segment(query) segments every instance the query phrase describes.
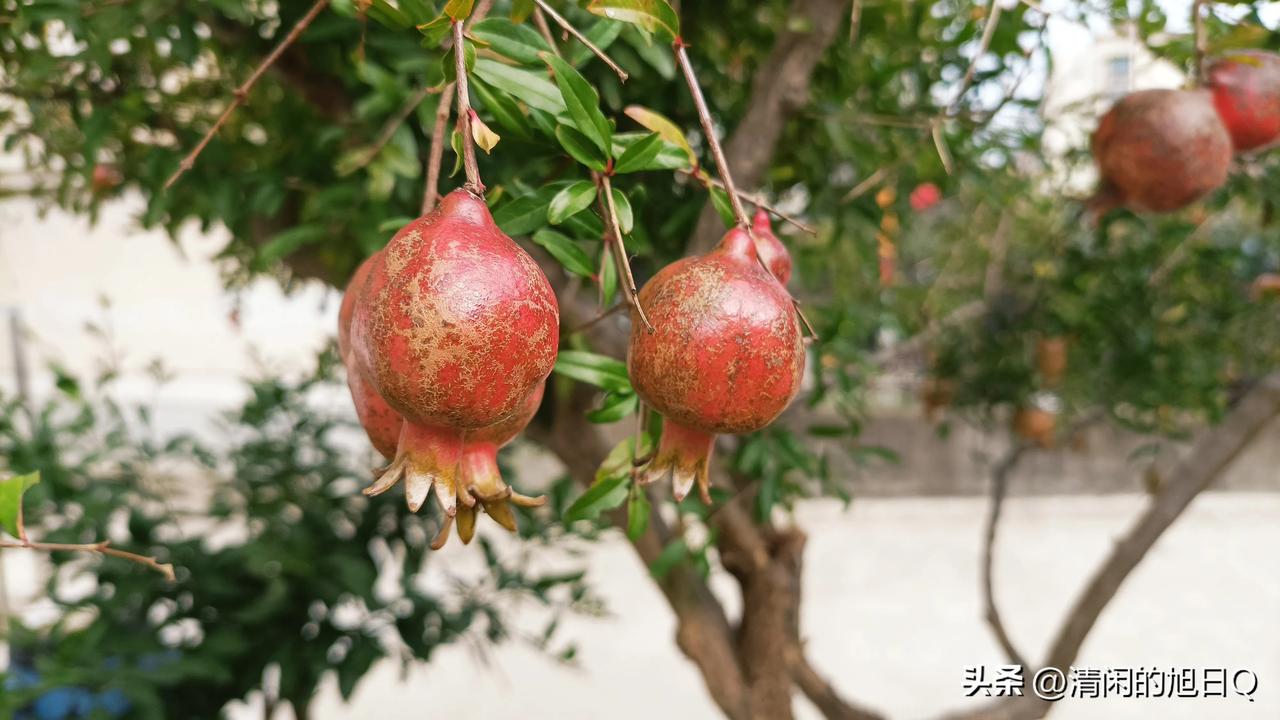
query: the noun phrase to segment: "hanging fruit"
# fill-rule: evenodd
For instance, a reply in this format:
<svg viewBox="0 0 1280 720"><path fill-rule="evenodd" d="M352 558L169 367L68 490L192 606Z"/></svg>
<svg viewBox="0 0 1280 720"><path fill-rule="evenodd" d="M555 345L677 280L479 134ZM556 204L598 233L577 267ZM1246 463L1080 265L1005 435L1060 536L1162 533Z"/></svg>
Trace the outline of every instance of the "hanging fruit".
<svg viewBox="0 0 1280 720"><path fill-rule="evenodd" d="M647 483L673 476L673 496L681 501L696 481L703 501L710 502L708 466L716 434L753 432L769 425L787 406L799 391L806 356L792 299L783 286L760 265L754 244L745 229L735 228L706 256L685 258L664 268L644 286L639 297L656 331L648 332L634 316L627 363L633 386L641 398L664 417L662 437L655 456L644 469L641 481Z"/></svg>
<svg viewBox="0 0 1280 720"><path fill-rule="evenodd" d="M1280 56L1267 52L1251 50L1243 50L1230 53L1213 61L1206 70L1206 85L1210 89L1216 109L1231 137L1235 150L1240 153L1270 144L1280 137Z"/></svg>
<svg viewBox="0 0 1280 720"><path fill-rule="evenodd" d="M344 294L339 313L338 347L340 356L346 368L348 386L359 421L374 448L387 459L394 458L403 423L402 417L379 396L355 364L350 345L350 330L352 314L356 298L363 287L376 256L367 259L361 264L353 276Z"/></svg>
<svg viewBox="0 0 1280 720"><path fill-rule="evenodd" d="M765 209L758 208L753 219L753 229L756 239L756 248L760 258L778 281L784 285L788 284L792 274L793 268L791 256L786 247L774 232L769 214Z"/></svg>
<svg viewBox="0 0 1280 720"><path fill-rule="evenodd" d="M537 263L496 226L483 200L463 188L447 195L435 210L402 228L373 262L353 308L350 342L355 364L376 391L405 421L392 464L364 493L377 496L404 478L408 507L418 511L432 488L447 519L456 513L464 434L503 421L516 412L552 370L558 347L558 306L552 289Z"/></svg>

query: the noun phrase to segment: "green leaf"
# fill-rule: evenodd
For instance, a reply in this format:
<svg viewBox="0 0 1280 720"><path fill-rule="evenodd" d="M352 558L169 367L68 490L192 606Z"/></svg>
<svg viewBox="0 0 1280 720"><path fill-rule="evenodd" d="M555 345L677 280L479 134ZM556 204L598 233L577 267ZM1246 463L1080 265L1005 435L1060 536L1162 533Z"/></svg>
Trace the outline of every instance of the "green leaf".
<svg viewBox="0 0 1280 720"><path fill-rule="evenodd" d="M628 507L627 535L633 541L638 540L644 533L648 526L651 507L648 497L643 488L638 483L633 483L631 488Z"/></svg>
<svg viewBox="0 0 1280 720"><path fill-rule="evenodd" d="M618 291L618 275L616 266L609 255L609 251L606 246L602 251L602 266L600 283L601 297L601 310L606 310L611 307Z"/></svg>
<svg viewBox="0 0 1280 720"><path fill-rule="evenodd" d="M625 363L607 356L585 351L564 350L560 352L554 367L554 371L567 377L615 392L633 392L629 379Z"/></svg>
<svg viewBox="0 0 1280 720"><path fill-rule="evenodd" d="M634 222L634 217L631 205L625 194L617 188L613 186L612 193L614 205L617 215L619 229L624 235L629 234L632 230Z"/></svg>
<svg viewBox="0 0 1280 720"><path fill-rule="evenodd" d="M539 53L551 50L544 39L533 29L524 25L517 25L504 18L495 17L484 20L472 26L469 33L487 43L492 51L522 64L535 64L539 62Z"/></svg>
<svg viewBox="0 0 1280 720"><path fill-rule="evenodd" d="M687 154L691 166L697 167L698 162L697 157L682 130L673 122L658 112L637 105L633 105L623 109L626 115L645 128L660 135L667 142L680 148Z"/></svg>
<svg viewBox="0 0 1280 720"><path fill-rule="evenodd" d="M488 58L480 58L476 61L473 73L491 86L516 98L530 107L555 115L566 113L567 109L557 87L543 76L528 70L504 64Z"/></svg>
<svg viewBox="0 0 1280 720"><path fill-rule="evenodd" d="M380 223L377 229L379 233L396 232L416 219L408 216L400 216L387 219Z"/></svg>
<svg viewBox="0 0 1280 720"><path fill-rule="evenodd" d="M324 227L316 225L303 225L286 230L273 236L259 249L255 262L260 266L264 267L276 262L289 255L306 245L320 241L326 238L327 234Z"/></svg>
<svg viewBox="0 0 1280 720"><path fill-rule="evenodd" d="M518 197L498 207L493 213L495 222L504 233L514 236L528 235L547 225L547 207L558 190L550 188L542 188L537 192Z"/></svg>
<svg viewBox="0 0 1280 720"><path fill-rule="evenodd" d="M429 22L436 14L434 4L425 0L398 0L398 4L408 17L412 23L416 24Z"/></svg>
<svg viewBox="0 0 1280 720"><path fill-rule="evenodd" d="M588 27L582 28L582 34L598 48L604 52L616 40L625 25L605 20L596 20ZM577 67L594 57L594 53L585 45L579 42L573 42L562 50L562 54L566 61Z"/></svg>
<svg viewBox="0 0 1280 720"><path fill-rule="evenodd" d="M571 216L589 207L596 197L597 193L594 183L587 181L579 181L573 183L562 190L553 198L548 209L548 220L551 224L558 225Z"/></svg>
<svg viewBox="0 0 1280 720"><path fill-rule="evenodd" d="M568 110L569 116L577 127L607 158L612 148L610 125L599 108L599 97L596 91L577 70L561 58L550 53L543 53L542 57L553 70L557 85Z"/></svg>
<svg viewBox="0 0 1280 720"><path fill-rule="evenodd" d="M534 233L532 240L537 244L543 247L563 266L569 271L582 277L591 277L593 273L589 256L578 244L568 237L551 229L543 228Z"/></svg>
<svg viewBox="0 0 1280 720"><path fill-rule="evenodd" d="M635 457L647 455L652 449L652 436L643 433L640 437L639 453L635 451L636 441L635 436L629 436L615 445L610 451L596 472L595 482L599 483L612 478L630 478Z"/></svg>
<svg viewBox="0 0 1280 720"><path fill-rule="evenodd" d="M469 87L476 95L482 108L492 115L497 124L513 136L527 140L531 138L528 125L528 120L521 109L509 96L495 91L477 78L472 78Z"/></svg>
<svg viewBox="0 0 1280 720"><path fill-rule="evenodd" d="M30 488L40 482L40 473L38 472L13 476L0 480L0 529L17 538L25 538L22 516L22 495Z"/></svg>
<svg viewBox="0 0 1280 720"><path fill-rule="evenodd" d="M711 198L715 208L721 217L726 227L733 227L736 223L734 212L727 193L723 190L716 187L710 188Z"/></svg>
<svg viewBox="0 0 1280 720"><path fill-rule="evenodd" d="M631 393L609 393L605 397L601 407L590 412L586 416L591 423L606 424L616 422L635 412L639 406L639 397Z"/></svg>
<svg viewBox="0 0 1280 720"><path fill-rule="evenodd" d="M417 29L421 32L423 39L421 43L423 47L435 49L450 32L452 26L451 22L447 16L442 15L429 22L417 25Z"/></svg>
<svg viewBox="0 0 1280 720"><path fill-rule="evenodd" d="M384 0L374 0L367 10L368 17L378 23L394 29L405 29L413 26L413 21L400 9Z"/></svg>
<svg viewBox="0 0 1280 720"><path fill-rule="evenodd" d="M685 561L689 557L688 546L682 538L678 538L667 545L650 566L650 573L656 579L661 580L677 565Z"/></svg>
<svg viewBox="0 0 1280 720"><path fill-rule="evenodd" d="M569 155L585 166L598 172L604 172L607 165L607 157L585 136L575 128L565 125L558 125L556 129L556 138Z"/></svg>
<svg viewBox="0 0 1280 720"><path fill-rule="evenodd" d="M443 13L456 22L465 20L471 15L473 7L474 0L450 0L446 3Z"/></svg>
<svg viewBox="0 0 1280 720"><path fill-rule="evenodd" d="M445 83L451 83L456 81L456 61L454 58L454 49L450 48L441 61L441 68ZM469 42L464 42L464 62L469 75L474 72L474 67L477 60L475 45Z"/></svg>
<svg viewBox="0 0 1280 720"><path fill-rule="evenodd" d="M653 133L628 147L618 159L614 167L614 172L620 174L660 168L653 164L663 146L663 139L658 133Z"/></svg>
<svg viewBox="0 0 1280 720"><path fill-rule="evenodd" d="M535 7L533 0L512 0L511 19L513 23L522 23L532 15Z"/></svg>
<svg viewBox="0 0 1280 720"><path fill-rule="evenodd" d="M610 478L593 485L570 505L563 518L564 523L568 524L579 521L598 518L601 512L611 510L620 506L627 500L629 478L624 475Z"/></svg>
<svg viewBox="0 0 1280 720"><path fill-rule="evenodd" d="M670 42L680 35L679 17L665 0L590 0L586 9L592 13L615 20L632 24L648 33L657 33L664 42Z"/></svg>

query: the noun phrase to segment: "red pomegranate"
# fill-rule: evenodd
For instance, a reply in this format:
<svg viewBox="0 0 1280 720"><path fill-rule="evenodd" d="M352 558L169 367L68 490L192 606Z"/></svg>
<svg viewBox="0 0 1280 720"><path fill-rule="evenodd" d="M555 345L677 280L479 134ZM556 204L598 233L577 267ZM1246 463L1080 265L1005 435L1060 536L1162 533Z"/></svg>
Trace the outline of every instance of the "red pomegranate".
<svg viewBox="0 0 1280 720"><path fill-rule="evenodd" d="M348 285L340 307L338 340L339 352L347 371L347 382L359 421L375 449L386 458L394 457L403 422L399 414L388 405L369 384L357 366L350 350L350 329L352 313L356 298L364 284L374 261L373 256L359 266Z"/></svg>
<svg viewBox="0 0 1280 720"><path fill-rule="evenodd" d="M1212 93L1214 103L1220 117L1231 137L1236 151L1245 151L1268 145L1280 137L1280 56L1267 52L1246 50L1231 53L1213 61L1206 73L1208 87Z"/></svg>
<svg viewBox="0 0 1280 720"><path fill-rule="evenodd" d="M1153 89L1135 92L1121 99L1101 120L1093 139L1093 152L1102 180L1102 188L1090 204L1099 215L1114 207L1125 206L1136 211L1165 212L1180 209L1225 183L1232 152L1231 140L1216 112L1209 91Z"/></svg>
<svg viewBox="0 0 1280 720"><path fill-rule="evenodd" d="M760 258L781 284L786 285L789 281L792 274L792 260L786 247L773 231L769 213L761 207L756 212L753 219L753 229L756 239L756 249Z"/></svg>
<svg viewBox="0 0 1280 720"><path fill-rule="evenodd" d="M499 423L513 414L552 370L558 347L558 306L551 287L535 261L496 226L484 201L461 189L448 194L435 209L401 229L374 261L353 308L350 342L355 363L376 391L405 420L393 463L365 493L372 496L384 492L404 477L407 502L413 511L420 508L433 486L446 518L454 516L464 433Z"/></svg>
<svg viewBox="0 0 1280 720"><path fill-rule="evenodd" d="M937 185L931 182L926 182L916 186L909 195L909 203L914 212L923 212L931 208L941 200L941 192Z"/></svg>
<svg viewBox="0 0 1280 720"><path fill-rule="evenodd" d="M467 433L463 452L458 496L459 504L456 518L459 536L467 544L474 537L477 514L482 509L500 525L513 533L517 530L515 517L510 506L537 507L545 504L545 496L531 497L515 492L504 481L497 463L497 450L510 442L526 427L537 411L542 399L546 382L539 384L514 415L494 425ZM442 546L447 534L447 526L436 541Z"/></svg>
<svg viewBox="0 0 1280 720"><path fill-rule="evenodd" d="M640 480L648 484L672 474L675 499L683 499L696 481L703 501L710 503L708 465L716 434L751 432L767 426L785 409L799 390L806 356L790 294L759 264L754 244L743 228L735 228L706 256L682 259L662 269L640 292L639 299L656 331L650 333L634 316L628 356L629 373L637 394L665 417L660 445Z"/></svg>

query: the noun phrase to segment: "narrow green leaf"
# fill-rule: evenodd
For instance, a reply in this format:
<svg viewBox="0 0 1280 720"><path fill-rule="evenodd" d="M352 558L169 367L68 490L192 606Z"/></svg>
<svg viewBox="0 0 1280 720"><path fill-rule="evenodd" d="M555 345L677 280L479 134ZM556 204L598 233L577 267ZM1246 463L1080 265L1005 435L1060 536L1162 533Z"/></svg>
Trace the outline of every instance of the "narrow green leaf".
<svg viewBox="0 0 1280 720"><path fill-rule="evenodd" d="M605 52L617 38L625 25L601 19L595 21L589 26L581 29L583 35L599 49ZM567 62L576 67L581 66L590 59L594 57L594 53L581 42L573 42L562 49L562 53Z"/></svg>
<svg viewBox="0 0 1280 720"><path fill-rule="evenodd" d="M602 251L602 266L600 283L601 295L601 307L602 311L610 308L615 300L618 288L618 275L616 266L611 257L607 245Z"/></svg>
<svg viewBox="0 0 1280 720"><path fill-rule="evenodd" d="M412 20L400 9L385 0L374 0L368 8L367 13L368 17L378 23L394 29L405 29L413 26Z"/></svg>
<svg viewBox="0 0 1280 720"><path fill-rule="evenodd" d="M454 58L454 49L450 48L441 61L441 69L445 82L450 83L456 81L456 61ZM468 42L464 42L464 61L468 75L474 72L474 67L477 61L476 49L473 43Z"/></svg>
<svg viewBox="0 0 1280 720"><path fill-rule="evenodd" d="M597 194L595 184L589 181L577 181L561 190L552 200L548 209L548 220L551 224L558 225L571 216L589 207L595 199Z"/></svg>
<svg viewBox="0 0 1280 720"><path fill-rule="evenodd" d="M590 411L586 416L591 423L606 424L616 422L634 413L639 407L639 397L631 393L609 393L605 397L600 408Z"/></svg>
<svg viewBox="0 0 1280 720"><path fill-rule="evenodd" d="M615 20L632 24L648 33L657 33L664 42L670 42L680 35L679 17L665 0L591 0L586 7L589 12Z"/></svg>
<svg viewBox="0 0 1280 720"><path fill-rule="evenodd" d="M627 500L629 478L625 476L609 478L593 485L570 505L563 518L564 523L568 524L579 521L598 518L601 512L611 510L620 506Z"/></svg>
<svg viewBox="0 0 1280 720"><path fill-rule="evenodd" d="M624 193L619 189L613 186L612 193L615 210L616 210L619 229L624 235L628 234L632 231L634 223L634 218L632 208L629 201Z"/></svg>
<svg viewBox="0 0 1280 720"><path fill-rule="evenodd" d="M637 541L644 533L648 526L651 507L648 497L643 488L639 484L633 483L631 488L627 514L628 514L627 535L633 541Z"/></svg>
<svg viewBox="0 0 1280 720"><path fill-rule="evenodd" d="M304 246L321 240L326 237L326 232L324 227L316 225L305 225L289 229L275 235L259 249L256 261L260 266L267 266L287 256Z"/></svg>
<svg viewBox="0 0 1280 720"><path fill-rule="evenodd" d="M548 81L543 75L486 58L480 58L475 62L474 74L493 87L514 97L530 107L555 115L566 113L567 109L556 85Z"/></svg>
<svg viewBox="0 0 1280 720"><path fill-rule="evenodd" d="M515 24L505 18L492 17L475 24L470 29L471 34L487 43L492 51L522 64L537 64L539 60L539 53L552 50L538 32L528 26Z"/></svg>
<svg viewBox="0 0 1280 720"><path fill-rule="evenodd" d="M653 444L652 436L646 433L640 436L640 443L638 452L636 451L635 436L629 436L615 445L610 451L596 472L595 482L599 483L611 478L629 478L635 458L649 454Z"/></svg>
<svg viewBox="0 0 1280 720"><path fill-rule="evenodd" d="M533 0L512 0L511 18L512 22L518 24L522 23L532 15L535 5Z"/></svg>
<svg viewBox="0 0 1280 720"><path fill-rule="evenodd" d="M472 12L474 0L450 0L446 4L443 11L446 15L454 21L459 22L468 18Z"/></svg>
<svg viewBox="0 0 1280 720"><path fill-rule="evenodd" d="M379 233L393 232L398 231L406 225L412 222L415 218L404 216L399 216L388 219L379 224L377 229Z"/></svg>
<svg viewBox="0 0 1280 720"><path fill-rule="evenodd" d="M601 151L585 136L575 128L567 125L558 125L556 129L556 138L569 155L585 166L598 172L604 172L607 165L607 159Z"/></svg>
<svg viewBox="0 0 1280 720"><path fill-rule="evenodd" d="M734 215L733 209L726 192L720 188L712 187L710 190L712 200L715 208L721 217L726 227L733 227L736 222Z"/></svg>
<svg viewBox="0 0 1280 720"><path fill-rule="evenodd" d="M582 277L591 277L593 273L589 256L576 242L564 235L551 229L544 228L537 231L532 237L533 241L544 248L563 266L569 271Z"/></svg>
<svg viewBox="0 0 1280 720"><path fill-rule="evenodd" d="M554 367L554 371L567 377L615 392L633 392L629 379L625 363L607 356L585 351L564 350L560 352Z"/></svg>
<svg viewBox="0 0 1280 720"><path fill-rule="evenodd" d="M451 29L451 22L447 16L442 15L426 23L420 24L416 27L421 33L423 37L421 43L423 47L434 49L441 43L446 35L448 35Z"/></svg>
<svg viewBox="0 0 1280 720"><path fill-rule="evenodd" d="M661 580L677 565L685 561L689 557L688 546L682 538L678 538L667 545L650 566L650 573L656 579Z"/></svg>
<svg viewBox="0 0 1280 720"><path fill-rule="evenodd" d="M558 188L544 188L532 193L518 197L499 206L493 213L495 222L504 233L514 236L528 235L547 225L547 208L552 198L558 192Z"/></svg>
<svg viewBox="0 0 1280 720"><path fill-rule="evenodd" d="M614 172L621 174L657 168L652 165L663 145L663 138L659 135L654 133L633 144L619 157L614 167Z"/></svg>
<svg viewBox="0 0 1280 720"><path fill-rule="evenodd" d="M469 85L479 101L479 105L493 117L496 123L508 133L518 138L527 140L531 138L528 125L528 119L518 105L507 95L496 91L477 78L473 78Z"/></svg>
<svg viewBox="0 0 1280 720"><path fill-rule="evenodd" d="M436 14L434 4L425 0L398 0L398 4L408 17L413 24L417 24L429 22Z"/></svg>
<svg viewBox="0 0 1280 720"><path fill-rule="evenodd" d="M683 131L673 122L658 112L636 105L632 105L624 109L624 113L643 127L662 136L665 141L681 148L688 156L692 166L697 166L697 156L693 151Z"/></svg>
<svg viewBox="0 0 1280 720"><path fill-rule="evenodd" d="M13 476L0 480L0 528L14 537L22 538L24 534L22 515L22 495L30 488L40 482L40 472L29 473L29 474Z"/></svg>
<svg viewBox="0 0 1280 720"><path fill-rule="evenodd" d="M611 127L599 108L599 97L596 91L579 72L563 59L550 53L543 53L542 58L553 70L557 85L568 110L568 114L577 127L607 158L611 150Z"/></svg>

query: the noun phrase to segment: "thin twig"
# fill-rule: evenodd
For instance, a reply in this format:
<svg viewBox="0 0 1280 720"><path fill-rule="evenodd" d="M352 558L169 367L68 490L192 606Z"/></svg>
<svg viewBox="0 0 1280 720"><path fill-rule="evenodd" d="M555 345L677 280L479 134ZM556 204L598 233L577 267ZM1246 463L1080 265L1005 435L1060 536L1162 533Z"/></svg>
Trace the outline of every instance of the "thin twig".
<svg viewBox="0 0 1280 720"><path fill-rule="evenodd" d="M607 309L599 313L594 317L573 328L569 329L568 334L570 335L579 334L588 330L624 308L628 307L628 303L618 303Z"/></svg>
<svg viewBox="0 0 1280 720"><path fill-rule="evenodd" d="M681 38L676 38L673 45L676 58L687 84L701 124L717 168L717 172L729 197L736 223L743 228L750 228L750 221L742 204L740 196L732 178L727 159L716 135L713 120L687 53L687 46Z"/></svg>
<svg viewBox="0 0 1280 720"><path fill-rule="evenodd" d="M393 137L396 131L425 99L430 94L442 90L428 86L424 86L413 94L408 102L393 116L387 120L375 141L354 166L353 170L358 170L363 168L371 162Z"/></svg>
<svg viewBox="0 0 1280 720"><path fill-rule="evenodd" d="M463 23L454 21L452 25L456 74L458 129L461 135L461 142L463 150L463 162L466 178L465 189L477 197L483 198L485 187L480 176L475 150L475 142L472 135L471 110L466 72L464 31Z"/></svg>
<svg viewBox="0 0 1280 720"><path fill-rule="evenodd" d="M246 102L249 92L266 71L274 64L283 53L303 32L328 4L329 0L318 0L311 8L294 26L285 37L259 65L244 83L234 91L232 101L198 143L181 161L178 168L166 181L164 189L169 189L184 173L192 168L197 158L238 107Z"/></svg>
<svg viewBox="0 0 1280 720"><path fill-rule="evenodd" d="M850 202L863 195L883 179L888 172L891 166L887 165L879 168L866 178L853 187L841 200L843 202Z"/></svg>
<svg viewBox="0 0 1280 720"><path fill-rule="evenodd" d="M638 298L638 290L630 266L621 230L609 176L605 174L597 174L599 191L603 196L604 207L607 211L605 217L609 239L612 243L612 251L620 279L625 283L624 292L627 303L633 307L648 331L652 334L655 330L645 314Z"/></svg>
<svg viewBox="0 0 1280 720"><path fill-rule="evenodd" d="M22 541L16 542L0 541L0 549L6 548L13 549L27 549L50 552L68 551L73 552L85 552L96 553L119 558L144 565L161 573L171 582L176 579L173 566L167 563L160 563L156 558L119 550L109 547L109 541L102 541L97 543L81 544L49 543Z"/></svg>
<svg viewBox="0 0 1280 720"><path fill-rule="evenodd" d="M618 75L622 82L626 82L629 78L628 74L611 58L543 0L534 0L536 6L586 47L613 70Z"/></svg>
<svg viewBox="0 0 1280 720"><path fill-rule="evenodd" d="M1191 8L1191 17L1194 35L1194 57L1196 80L1204 81L1205 76L1205 60L1207 53L1207 39L1204 18L1204 0L1193 0Z"/></svg>
<svg viewBox="0 0 1280 720"><path fill-rule="evenodd" d="M993 469L989 510L984 534L981 578L986 620L1010 663L1026 667L1026 662L1011 640L1005 627L994 597L993 580L994 548L1004 500L1006 496L1010 477L1030 445L1019 441Z"/></svg>
<svg viewBox="0 0 1280 720"><path fill-rule="evenodd" d="M853 0L850 15L850 25L848 42L851 45L856 42L860 28L860 24L863 7L863 0Z"/></svg>
<svg viewBox="0 0 1280 720"><path fill-rule="evenodd" d="M448 121L452 110L454 85L450 83L444 89L438 105L432 134L426 173L426 182L421 210L422 216L434 208L439 198L439 180L442 166L446 133L448 129Z"/></svg>
<svg viewBox="0 0 1280 720"><path fill-rule="evenodd" d="M535 25L542 36L554 53L559 54L558 46L544 15L539 7L535 6L533 16Z"/></svg>
<svg viewBox="0 0 1280 720"><path fill-rule="evenodd" d="M816 236L817 232L815 228L783 213L774 206L766 202L760 194L738 191L739 197L766 211L809 235ZM700 171L682 168L677 171L704 184L724 189L724 184L719 180Z"/></svg>
<svg viewBox="0 0 1280 720"><path fill-rule="evenodd" d="M954 115L958 110L960 103L971 87L976 76L977 65L980 60L988 51L1002 10L1000 0L990 0L988 13L978 47L964 75L960 86L948 110L947 115Z"/></svg>

